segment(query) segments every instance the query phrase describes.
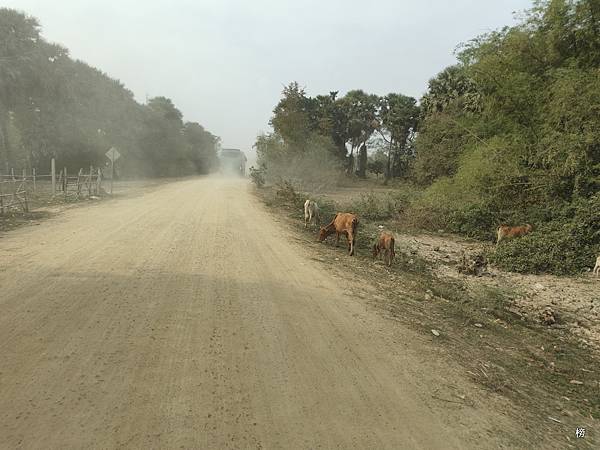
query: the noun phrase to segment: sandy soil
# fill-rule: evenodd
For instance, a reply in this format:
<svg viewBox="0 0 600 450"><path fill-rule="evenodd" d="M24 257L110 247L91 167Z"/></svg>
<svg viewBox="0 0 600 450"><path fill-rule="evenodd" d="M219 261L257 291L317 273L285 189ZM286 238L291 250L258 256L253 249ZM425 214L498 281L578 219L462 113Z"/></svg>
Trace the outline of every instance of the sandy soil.
<svg viewBox="0 0 600 450"><path fill-rule="evenodd" d="M557 320L553 327L565 327L583 343L598 351L600 350L600 280L596 279L590 273L579 277L563 277L548 275L526 275L505 272L489 266L487 273L480 277L459 274L456 264L460 261L463 251L468 255L482 252L487 244L449 235L436 235L424 234L414 235L397 233L398 244L402 250L408 253L414 252L432 264L438 274L450 278L457 278L474 288L482 284L514 291L513 311L529 320L542 322L542 313L549 308Z"/></svg>
<svg viewBox="0 0 600 450"><path fill-rule="evenodd" d="M245 181L204 179L165 184L145 195L70 209L36 227L25 227L0 236L0 448L54 449L85 448L406 448L410 449L501 448L515 445L510 436L527 436L524 424L514 422L495 408L500 400L479 389L450 361L433 357L432 340L415 334L378 314L350 280L325 274L284 227L278 225L251 194Z"/></svg>

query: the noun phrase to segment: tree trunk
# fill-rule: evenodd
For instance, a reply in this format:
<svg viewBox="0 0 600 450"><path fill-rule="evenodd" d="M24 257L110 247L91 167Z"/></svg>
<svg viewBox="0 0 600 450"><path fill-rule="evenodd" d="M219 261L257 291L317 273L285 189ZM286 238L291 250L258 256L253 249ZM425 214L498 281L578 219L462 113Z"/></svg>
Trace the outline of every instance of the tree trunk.
<svg viewBox="0 0 600 450"><path fill-rule="evenodd" d="M385 172L385 177L384 184L387 185L391 177L391 160L393 148L393 141L394 140L390 139L388 154L386 171Z"/></svg>
<svg viewBox="0 0 600 450"><path fill-rule="evenodd" d="M359 149L358 156L358 166L357 173L358 177L362 178L366 178L367 158L367 149L366 142L363 142Z"/></svg>
<svg viewBox="0 0 600 450"><path fill-rule="evenodd" d="M353 173L354 167L354 144L352 144L350 154L348 158L347 174L350 175L354 174Z"/></svg>

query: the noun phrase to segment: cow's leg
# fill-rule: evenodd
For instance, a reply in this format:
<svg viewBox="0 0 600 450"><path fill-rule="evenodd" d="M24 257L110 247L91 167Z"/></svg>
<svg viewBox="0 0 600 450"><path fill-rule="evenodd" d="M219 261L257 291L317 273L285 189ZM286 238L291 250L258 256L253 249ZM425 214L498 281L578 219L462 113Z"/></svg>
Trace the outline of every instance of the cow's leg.
<svg viewBox="0 0 600 450"><path fill-rule="evenodd" d="M347 235L348 245L349 254L351 257L354 253L354 236L352 233L348 233Z"/></svg>
<svg viewBox="0 0 600 450"><path fill-rule="evenodd" d="M340 233L336 232L336 247L340 246L339 245Z"/></svg>

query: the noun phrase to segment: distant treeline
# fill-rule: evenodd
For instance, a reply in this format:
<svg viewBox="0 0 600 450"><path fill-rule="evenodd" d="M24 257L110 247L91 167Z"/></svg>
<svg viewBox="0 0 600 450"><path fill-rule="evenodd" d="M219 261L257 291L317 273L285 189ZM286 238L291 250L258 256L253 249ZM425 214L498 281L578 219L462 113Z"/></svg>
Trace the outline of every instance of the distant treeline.
<svg viewBox="0 0 600 450"><path fill-rule="evenodd" d="M274 133L259 136L256 145L262 170L267 175L283 161L297 159L318 145L338 167L361 177L370 168L376 174L384 172L387 178L400 177L420 188L420 193L406 210L407 217L419 227L448 230L490 240L498 224L533 223L535 231L531 236L505 244L496 253L496 262L512 270L570 272L589 266L600 247L600 36L600 0L539 0L522 18L520 24L483 35L463 45L458 52L458 64L447 68L429 81L428 92L418 101L398 93L380 97L353 90L340 98L336 92L311 98L295 82L286 88L271 120ZM365 145L379 149L368 157Z"/></svg>
<svg viewBox="0 0 600 450"><path fill-rule="evenodd" d="M50 158L56 157L60 165L75 171L88 165L102 166L106 163L105 152L111 147L116 147L123 156L119 161L119 173L131 176L175 176L208 172L215 163L219 139L196 122L184 122L181 113L167 97L155 97L143 105L135 101L133 94L118 81L81 61L73 60L65 48L48 42L40 37L40 27L36 19L15 10L0 8L0 172L5 172L11 168L19 169L36 167L40 170L48 169Z"/></svg>

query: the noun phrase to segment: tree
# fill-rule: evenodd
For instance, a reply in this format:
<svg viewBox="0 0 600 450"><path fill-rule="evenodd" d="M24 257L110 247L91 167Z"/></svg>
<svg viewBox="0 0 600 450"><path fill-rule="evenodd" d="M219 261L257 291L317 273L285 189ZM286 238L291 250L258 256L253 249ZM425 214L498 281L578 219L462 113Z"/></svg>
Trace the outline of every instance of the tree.
<svg viewBox="0 0 600 450"><path fill-rule="evenodd" d="M377 178L385 172L387 157L383 149L379 149L375 152L369 156L367 166L369 171L375 174Z"/></svg>
<svg viewBox="0 0 600 450"><path fill-rule="evenodd" d="M197 173L204 174L208 173L216 165L218 138L207 131L199 123L193 122L185 122L183 132L187 146L187 159L192 162Z"/></svg>
<svg viewBox="0 0 600 450"><path fill-rule="evenodd" d="M347 155L346 143L349 139L348 115L344 105L343 99L337 98L339 91L332 91L327 95L316 95L315 100L316 109L315 113L317 125L317 132L322 135L330 137L336 148L336 156L341 160L345 160Z"/></svg>
<svg viewBox="0 0 600 450"><path fill-rule="evenodd" d="M386 183L392 176L392 165L393 159L398 160L403 157L408 155L410 147L407 145L409 138L416 130L419 117L419 109L414 98L400 94L391 93L380 99L379 122L379 130L382 136L388 145L388 151L385 176L386 176Z"/></svg>
<svg viewBox="0 0 600 450"><path fill-rule="evenodd" d="M374 121L376 117L379 100L378 96L371 94L367 94L361 90L354 90L348 92L340 101L340 105L344 112L347 119L347 127L346 140L345 144L349 144L350 148L348 160L347 172L350 174L356 169L358 175L363 178L366 176L366 142L375 130ZM354 153L360 149L362 147L362 155L358 156L359 164L356 164Z"/></svg>
<svg viewBox="0 0 600 450"><path fill-rule="evenodd" d="M270 124L278 135L291 147L296 151L303 152L306 148L306 143L311 132L316 129L315 104L314 100L306 96L304 89L300 87L297 82L293 82L284 88L281 99L274 109Z"/></svg>
<svg viewBox="0 0 600 450"><path fill-rule="evenodd" d="M422 98L420 102L422 113L426 115L443 112L448 107L452 104L458 102L462 109L470 111L480 111L481 95L477 89L475 82L468 76L464 68L458 65L454 65L445 69L435 77L429 80L427 93Z"/></svg>
<svg viewBox="0 0 600 450"><path fill-rule="evenodd" d="M91 165L102 165L106 162L105 153L109 147L116 146L121 153L120 166L131 174L150 175L180 174L193 172L200 159L190 149L183 136L183 123L181 114L169 99L157 97L144 106L136 102L132 93L120 82L81 61L71 59L66 48L46 42L40 35L40 28L36 19L10 9L0 8L0 114L0 170L36 167L48 171L50 157L56 157L61 165L73 171Z"/></svg>

